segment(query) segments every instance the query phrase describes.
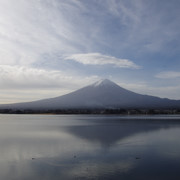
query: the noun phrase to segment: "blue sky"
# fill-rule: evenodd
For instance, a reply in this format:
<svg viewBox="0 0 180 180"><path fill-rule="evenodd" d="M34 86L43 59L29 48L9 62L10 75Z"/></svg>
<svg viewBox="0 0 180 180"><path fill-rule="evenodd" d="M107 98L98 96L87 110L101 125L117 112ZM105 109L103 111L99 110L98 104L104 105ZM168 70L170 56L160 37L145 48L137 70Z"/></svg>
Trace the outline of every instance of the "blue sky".
<svg viewBox="0 0 180 180"><path fill-rule="evenodd" d="M0 0L0 99L1 103L8 103L26 101L58 96L73 91L103 78L107 78L117 83L123 87L141 94L146 94L175 99L180 99L180 10L180 0L150 0L47 0Z"/></svg>

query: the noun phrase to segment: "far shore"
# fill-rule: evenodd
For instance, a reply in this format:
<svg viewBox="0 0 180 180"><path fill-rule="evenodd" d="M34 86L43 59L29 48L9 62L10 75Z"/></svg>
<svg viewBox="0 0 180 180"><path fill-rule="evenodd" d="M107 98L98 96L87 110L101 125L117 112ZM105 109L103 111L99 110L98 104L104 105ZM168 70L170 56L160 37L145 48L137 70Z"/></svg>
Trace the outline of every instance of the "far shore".
<svg viewBox="0 0 180 180"><path fill-rule="evenodd" d="M123 108L112 109L108 108L104 109L83 109L75 109L75 108L73 109L33 109L0 109L0 114L39 114L50 115L54 115L63 114L61 115L70 114L88 114L103 115L113 115L111 114L118 115L162 115L160 114L169 115L180 115L180 107L179 109L175 108L169 109L132 109L121 109Z"/></svg>

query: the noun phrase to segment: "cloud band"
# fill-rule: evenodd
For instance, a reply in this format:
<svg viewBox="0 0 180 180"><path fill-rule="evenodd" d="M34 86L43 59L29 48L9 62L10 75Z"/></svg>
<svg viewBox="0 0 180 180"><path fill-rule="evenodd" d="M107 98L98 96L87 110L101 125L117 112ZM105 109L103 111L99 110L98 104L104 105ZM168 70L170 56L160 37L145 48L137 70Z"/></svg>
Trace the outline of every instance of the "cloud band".
<svg viewBox="0 0 180 180"><path fill-rule="evenodd" d="M85 65L108 65L106 64L117 66L115 67L123 68L140 69L141 67L137 65L133 62L131 60L125 59L121 59L111 56L103 55L99 53L89 53L85 54L74 54L66 57L65 59L68 60L73 60L77 62L81 63Z"/></svg>

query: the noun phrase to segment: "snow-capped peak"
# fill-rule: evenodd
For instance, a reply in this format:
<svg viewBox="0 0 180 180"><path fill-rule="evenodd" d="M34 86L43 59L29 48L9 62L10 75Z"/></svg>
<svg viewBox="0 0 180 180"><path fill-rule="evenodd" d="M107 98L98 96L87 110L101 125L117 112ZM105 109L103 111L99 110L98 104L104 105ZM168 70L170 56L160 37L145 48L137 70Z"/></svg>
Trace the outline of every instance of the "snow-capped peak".
<svg viewBox="0 0 180 180"><path fill-rule="evenodd" d="M111 86L115 84L116 83L114 83L111 81L107 79L102 79L98 81L93 84L94 87L101 86Z"/></svg>

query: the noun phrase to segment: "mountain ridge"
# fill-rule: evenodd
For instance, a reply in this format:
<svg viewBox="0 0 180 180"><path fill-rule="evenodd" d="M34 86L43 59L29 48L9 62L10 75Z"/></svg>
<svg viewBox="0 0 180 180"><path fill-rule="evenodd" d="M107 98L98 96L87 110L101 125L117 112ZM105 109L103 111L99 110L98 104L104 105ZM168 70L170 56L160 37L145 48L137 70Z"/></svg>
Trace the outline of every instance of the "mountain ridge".
<svg viewBox="0 0 180 180"><path fill-rule="evenodd" d="M103 79L90 85L86 86L68 94L60 96L53 98L45 99L29 102L21 103L17 103L5 105L0 105L0 108L29 109L51 109L74 108L129 108L180 108L180 100L172 100L165 98L161 98L153 96L139 94L125 89L121 87L115 83L107 79Z"/></svg>

